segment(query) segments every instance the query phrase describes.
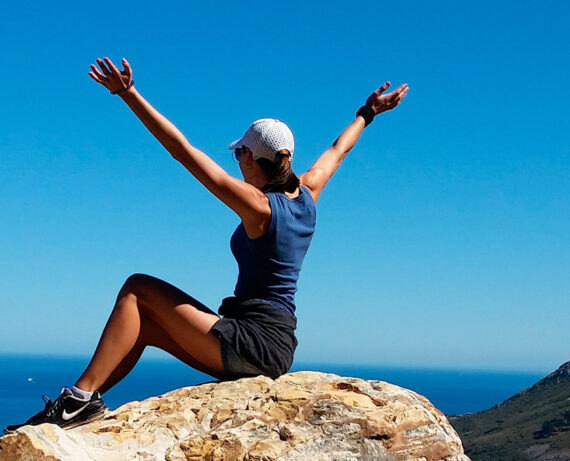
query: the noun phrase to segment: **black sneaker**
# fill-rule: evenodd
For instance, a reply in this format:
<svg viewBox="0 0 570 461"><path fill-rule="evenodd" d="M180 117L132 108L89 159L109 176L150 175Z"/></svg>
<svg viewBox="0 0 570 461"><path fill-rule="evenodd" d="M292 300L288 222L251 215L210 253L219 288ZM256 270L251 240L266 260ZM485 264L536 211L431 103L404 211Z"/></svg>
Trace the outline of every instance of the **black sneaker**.
<svg viewBox="0 0 570 461"><path fill-rule="evenodd" d="M69 388L64 387L61 392L60 396L53 402L44 395L45 408L41 411L22 424L8 426L4 430L4 434L10 433L26 425L37 425L45 423L55 424L63 428L70 428L82 425L97 419L102 416L107 408L98 391L94 391L90 400L83 400L75 396Z"/></svg>

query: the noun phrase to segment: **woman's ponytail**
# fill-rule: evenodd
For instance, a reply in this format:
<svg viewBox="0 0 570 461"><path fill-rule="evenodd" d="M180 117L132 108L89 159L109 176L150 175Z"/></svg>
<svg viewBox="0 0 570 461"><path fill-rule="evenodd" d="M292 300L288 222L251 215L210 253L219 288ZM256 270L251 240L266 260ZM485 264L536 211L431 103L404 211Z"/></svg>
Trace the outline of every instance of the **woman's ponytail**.
<svg viewBox="0 0 570 461"><path fill-rule="evenodd" d="M296 191L300 184L300 181L291 168L291 163L289 158L290 154L288 150L284 150L277 153L275 159L275 163L265 158L260 158L256 160L268 178L268 182L260 189L264 192L287 192L292 193Z"/></svg>

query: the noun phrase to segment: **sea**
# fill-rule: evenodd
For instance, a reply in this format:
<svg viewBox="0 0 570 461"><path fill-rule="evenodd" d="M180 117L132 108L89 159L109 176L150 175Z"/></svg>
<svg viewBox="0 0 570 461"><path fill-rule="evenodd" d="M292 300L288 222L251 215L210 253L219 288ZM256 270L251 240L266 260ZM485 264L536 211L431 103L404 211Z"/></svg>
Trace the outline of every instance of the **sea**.
<svg viewBox="0 0 570 461"><path fill-rule="evenodd" d="M382 366L342 364L294 363L291 371L311 370L369 379L386 381L415 391L425 396L446 415L458 415L485 410L499 403L541 379L545 373L535 372L512 372L416 368L403 368ZM85 357L35 356L0 355L0 432L7 425L23 422L43 408L42 395L46 395L53 400L58 396L62 387L72 385L90 360ZM173 359L143 358L126 378L105 394L104 399L111 410L133 400L140 400L182 387L215 380Z"/></svg>

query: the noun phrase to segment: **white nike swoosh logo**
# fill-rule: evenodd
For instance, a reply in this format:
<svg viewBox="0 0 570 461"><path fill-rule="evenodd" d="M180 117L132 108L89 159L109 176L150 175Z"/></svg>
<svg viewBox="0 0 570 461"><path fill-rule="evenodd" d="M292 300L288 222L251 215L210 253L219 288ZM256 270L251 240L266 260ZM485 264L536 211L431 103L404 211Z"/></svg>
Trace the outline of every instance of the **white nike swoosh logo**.
<svg viewBox="0 0 570 461"><path fill-rule="evenodd" d="M62 414L62 419L66 421L71 419L76 416L87 407L90 403L91 402L86 402L88 403L81 407L77 410L71 413L67 413L65 409L64 410Z"/></svg>

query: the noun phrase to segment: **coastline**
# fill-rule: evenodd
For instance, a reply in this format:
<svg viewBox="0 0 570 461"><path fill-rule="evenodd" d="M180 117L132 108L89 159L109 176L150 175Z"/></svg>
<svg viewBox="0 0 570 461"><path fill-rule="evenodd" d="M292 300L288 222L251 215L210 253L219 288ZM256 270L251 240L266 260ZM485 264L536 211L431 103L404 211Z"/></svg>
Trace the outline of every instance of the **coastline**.
<svg viewBox="0 0 570 461"><path fill-rule="evenodd" d="M439 410L448 415L460 415L485 410L511 396L542 378L544 373L532 372L432 369L346 364L299 363L293 363L291 371L311 370L347 376L385 381L410 389L428 398ZM0 424L2 428L9 424L23 421L43 408L41 397L44 393L53 399L59 394L61 387L72 385L74 380L89 361L88 357L0 354L0 368L3 372L0 382ZM111 409L133 400L140 400L178 388L215 380L173 359L153 358L143 358L128 377L103 396Z"/></svg>

